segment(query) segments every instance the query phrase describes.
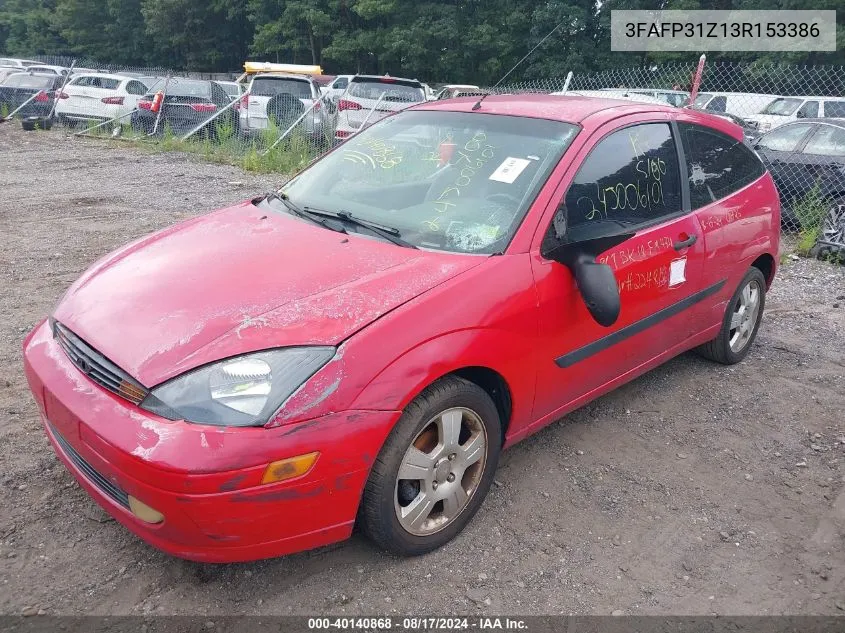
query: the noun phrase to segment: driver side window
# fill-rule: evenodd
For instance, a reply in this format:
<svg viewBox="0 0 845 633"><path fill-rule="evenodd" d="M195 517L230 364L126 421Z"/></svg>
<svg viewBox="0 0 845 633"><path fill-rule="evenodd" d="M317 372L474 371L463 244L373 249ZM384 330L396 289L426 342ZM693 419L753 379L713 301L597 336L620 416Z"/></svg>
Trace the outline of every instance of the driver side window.
<svg viewBox="0 0 845 633"><path fill-rule="evenodd" d="M612 133L600 141L583 162L565 197L569 229L605 221L623 222L634 226L651 223L682 211L681 188L677 153L670 127L667 123L648 123L625 128Z"/></svg>

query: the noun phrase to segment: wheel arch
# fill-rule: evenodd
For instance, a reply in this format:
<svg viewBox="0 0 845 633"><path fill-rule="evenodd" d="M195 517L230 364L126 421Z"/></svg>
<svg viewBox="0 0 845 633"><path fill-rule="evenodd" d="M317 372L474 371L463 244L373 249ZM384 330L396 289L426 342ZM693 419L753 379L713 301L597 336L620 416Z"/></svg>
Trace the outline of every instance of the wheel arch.
<svg viewBox="0 0 845 633"><path fill-rule="evenodd" d="M756 258L752 263L751 266L760 270L765 278L767 289L770 288L773 280L776 269L776 260L770 253L764 253Z"/></svg>
<svg viewBox="0 0 845 633"><path fill-rule="evenodd" d="M518 429L529 421L531 416L536 375L532 364L525 359L526 341L520 336L513 336L500 330L472 329L452 332L431 340L407 352L386 368L360 392L350 408L403 410L428 387L445 377L453 375L476 385L491 397L500 416L503 443L508 431Z"/></svg>

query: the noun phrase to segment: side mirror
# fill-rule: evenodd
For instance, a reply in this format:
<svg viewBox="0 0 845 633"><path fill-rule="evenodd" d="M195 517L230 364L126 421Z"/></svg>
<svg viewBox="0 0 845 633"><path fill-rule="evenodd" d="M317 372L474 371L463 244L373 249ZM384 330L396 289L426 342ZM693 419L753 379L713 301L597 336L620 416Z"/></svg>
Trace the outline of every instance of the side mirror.
<svg viewBox="0 0 845 633"><path fill-rule="evenodd" d="M617 321L621 308L621 301L618 286L613 270L609 265L597 262L595 258L601 253L622 243L632 237L635 233L616 233L576 241L564 242L546 251L543 255L568 267L573 275L580 294L588 310L595 321L604 327L610 327ZM553 222L556 234L558 228ZM554 220L558 220L557 212Z"/></svg>
<svg viewBox="0 0 845 633"><path fill-rule="evenodd" d="M621 307L621 301L617 283L613 270L609 265L596 262L593 256L581 253L575 260L571 268L575 278L576 284L588 310L597 323L605 327L610 327L617 321Z"/></svg>

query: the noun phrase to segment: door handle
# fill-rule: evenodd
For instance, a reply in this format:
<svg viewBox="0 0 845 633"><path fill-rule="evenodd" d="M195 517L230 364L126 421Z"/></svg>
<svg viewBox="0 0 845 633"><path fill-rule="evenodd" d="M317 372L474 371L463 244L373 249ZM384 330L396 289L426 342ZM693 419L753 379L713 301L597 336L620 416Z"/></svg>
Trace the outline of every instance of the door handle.
<svg viewBox="0 0 845 633"><path fill-rule="evenodd" d="M673 246L676 251L679 251L683 249L691 246L695 244L697 240L697 235L692 234L686 240L678 241L673 243Z"/></svg>

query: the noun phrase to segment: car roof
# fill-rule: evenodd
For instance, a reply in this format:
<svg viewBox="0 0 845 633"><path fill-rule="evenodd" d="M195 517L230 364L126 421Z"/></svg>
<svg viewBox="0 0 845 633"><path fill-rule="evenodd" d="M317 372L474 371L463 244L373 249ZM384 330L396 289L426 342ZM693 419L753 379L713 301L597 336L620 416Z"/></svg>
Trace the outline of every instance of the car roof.
<svg viewBox="0 0 845 633"><path fill-rule="evenodd" d="M360 74L352 76L353 81L357 79L368 80L383 81L387 83L396 82L405 82L416 83L422 85L419 80L410 78L380 75L373 75Z"/></svg>
<svg viewBox="0 0 845 633"><path fill-rule="evenodd" d="M797 119L774 128L770 131L773 131L785 126L806 123L819 123L833 125L839 127L845 128L845 118L821 117L816 117L812 118L805 118Z"/></svg>
<svg viewBox="0 0 845 633"><path fill-rule="evenodd" d="M72 77L71 76L71 81L78 78L85 77L94 77L102 79L114 79L120 81L125 81L137 78L124 75L116 74L110 74L94 72L86 72L84 73L74 73Z"/></svg>
<svg viewBox="0 0 845 633"><path fill-rule="evenodd" d="M543 94L520 94L516 95L491 95L484 98L479 109L472 110L479 99L475 97L461 97L453 99L425 102L413 106L407 110L435 110L518 116L553 120L573 124L584 124L590 118L589 125L594 128L608 121L625 115L643 113L663 113L682 119L686 122L699 123L718 130L738 139L744 138L741 127L727 120L702 111L676 107L666 104L656 104L609 98Z"/></svg>
<svg viewBox="0 0 845 633"><path fill-rule="evenodd" d="M263 72L254 74L253 80L260 78L290 79L308 82L310 83L314 81L310 76L302 74L289 73Z"/></svg>

